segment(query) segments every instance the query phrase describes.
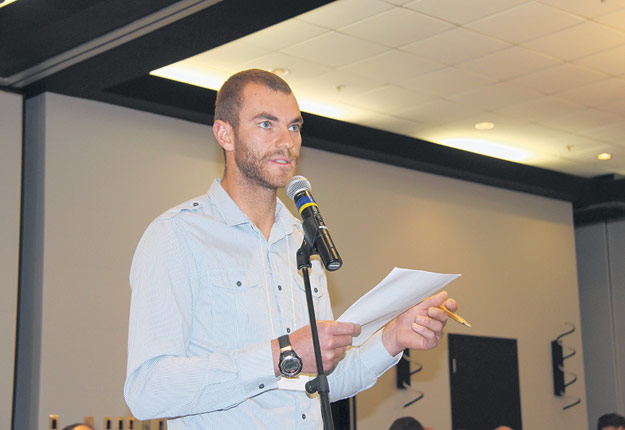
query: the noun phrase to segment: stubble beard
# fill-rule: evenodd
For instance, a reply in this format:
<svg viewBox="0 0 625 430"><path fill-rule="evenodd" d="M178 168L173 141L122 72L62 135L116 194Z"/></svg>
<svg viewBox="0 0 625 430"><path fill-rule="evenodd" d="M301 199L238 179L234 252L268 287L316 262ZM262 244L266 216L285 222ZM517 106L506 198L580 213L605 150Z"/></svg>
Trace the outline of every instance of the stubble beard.
<svg viewBox="0 0 625 430"><path fill-rule="evenodd" d="M272 175L265 167L272 159L280 157L288 158L295 166L299 158L289 150L287 154L283 151L275 151L262 156L256 153L242 140L237 135L236 138L235 162L239 170L246 180L248 184L258 186L273 191L285 187L289 179L293 176L293 172L289 174Z"/></svg>

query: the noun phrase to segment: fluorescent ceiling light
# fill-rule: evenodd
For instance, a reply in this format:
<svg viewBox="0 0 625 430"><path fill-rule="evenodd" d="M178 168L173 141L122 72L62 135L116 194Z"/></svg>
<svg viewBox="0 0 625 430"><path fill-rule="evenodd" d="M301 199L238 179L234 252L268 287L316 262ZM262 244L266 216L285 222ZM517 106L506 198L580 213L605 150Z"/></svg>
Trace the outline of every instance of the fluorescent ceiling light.
<svg viewBox="0 0 625 430"><path fill-rule="evenodd" d="M229 76L228 74L204 70L194 70L190 68L172 65L150 72L151 76L152 75L217 91ZM330 104L304 97L298 95L297 99L301 110L310 113L321 116L335 118L344 118L348 113L343 108Z"/></svg>
<svg viewBox="0 0 625 430"><path fill-rule="evenodd" d="M462 138L454 138L452 139L441 139L437 141L444 145L459 149L506 160L517 162L527 160L533 155L525 150L501 144L480 139Z"/></svg>
<svg viewBox="0 0 625 430"><path fill-rule="evenodd" d="M1 8L10 4L18 0L5 0L0 2L0 8Z"/></svg>

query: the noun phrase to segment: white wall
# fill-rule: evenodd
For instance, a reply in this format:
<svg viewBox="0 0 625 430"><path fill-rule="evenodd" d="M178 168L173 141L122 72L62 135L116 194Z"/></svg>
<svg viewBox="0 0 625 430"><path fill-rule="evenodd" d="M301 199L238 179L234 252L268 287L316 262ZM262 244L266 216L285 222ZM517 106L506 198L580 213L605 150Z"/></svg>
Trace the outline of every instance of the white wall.
<svg viewBox="0 0 625 430"><path fill-rule="evenodd" d="M464 274L448 290L461 302L461 313L474 325L472 331L450 323L449 332L518 338L524 428L586 429L586 411L584 406L561 411L567 400L553 396L550 343L564 328L565 320L580 326L571 208L569 204L304 148L300 171L313 183L313 191L344 260L345 267L329 276L336 316L395 266ZM127 317L129 299L128 272L134 247L147 224L162 211L179 202L205 192L213 178L222 174L222 156L212 138L210 127L100 103L51 94L42 95L45 123L41 143L45 145L45 190L44 207L41 372L38 417L42 429L49 413L59 413L62 425L94 414L98 424L103 416L128 414L121 395L125 369ZM439 430L451 427L448 372L445 341L438 350L414 355L426 365L424 371L413 377L427 397L404 411L401 406L408 396L394 389L394 369L381 379L375 388L358 396L359 430L385 429L396 416L411 414ZM579 329L566 340L579 354L566 365L579 375L579 381L568 389L574 396L584 397L584 381Z"/></svg>
<svg viewBox="0 0 625 430"><path fill-rule="evenodd" d="M579 276L580 306L582 314L585 364L585 372L587 376L588 419L590 428L596 427L597 419L603 414L615 412L625 415L625 312L625 267L623 263L625 256L625 220L621 220L584 226L576 230L576 242L579 259Z"/></svg>
<svg viewBox="0 0 625 430"><path fill-rule="evenodd" d="M18 288L18 261L19 247L21 184L22 139L22 99L20 95L0 91L0 171L0 209L2 213L0 227L0 328L0 381L4 381L0 385L0 428L10 428L12 412L17 302Z"/></svg>

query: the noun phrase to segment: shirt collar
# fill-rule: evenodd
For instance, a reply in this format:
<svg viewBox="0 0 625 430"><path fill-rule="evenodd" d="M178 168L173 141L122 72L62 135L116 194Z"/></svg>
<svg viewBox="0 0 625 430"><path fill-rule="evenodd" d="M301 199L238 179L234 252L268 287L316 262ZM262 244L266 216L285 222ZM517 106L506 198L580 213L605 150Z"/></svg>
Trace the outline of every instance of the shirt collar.
<svg viewBox="0 0 625 430"><path fill-rule="evenodd" d="M232 199L228 193L223 189L220 179L216 179L208 190L208 196L215 204L218 211L219 211L227 225L232 226L247 223L252 223L251 221ZM276 224L285 227L285 234L290 234L293 230L293 226L301 223L287 209L280 199L277 198L274 226Z"/></svg>

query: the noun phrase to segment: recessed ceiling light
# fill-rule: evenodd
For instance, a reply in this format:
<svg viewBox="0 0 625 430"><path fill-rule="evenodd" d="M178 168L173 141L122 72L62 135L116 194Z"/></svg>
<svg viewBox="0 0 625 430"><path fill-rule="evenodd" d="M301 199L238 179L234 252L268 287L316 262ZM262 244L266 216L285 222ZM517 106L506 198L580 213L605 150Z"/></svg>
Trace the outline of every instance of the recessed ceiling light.
<svg viewBox="0 0 625 430"><path fill-rule="evenodd" d="M608 160L612 158L612 154L603 152L597 155L597 159L602 160Z"/></svg>
<svg viewBox="0 0 625 430"><path fill-rule="evenodd" d="M475 124L475 129L480 130L489 130L494 128L494 123L490 122L480 122Z"/></svg>
<svg viewBox="0 0 625 430"><path fill-rule="evenodd" d="M0 8L1 8L18 0L3 0L5 1L0 1Z"/></svg>
<svg viewBox="0 0 625 430"><path fill-rule="evenodd" d="M283 78L290 74L290 70L287 68L274 68L276 69L271 69L270 71L280 77Z"/></svg>

